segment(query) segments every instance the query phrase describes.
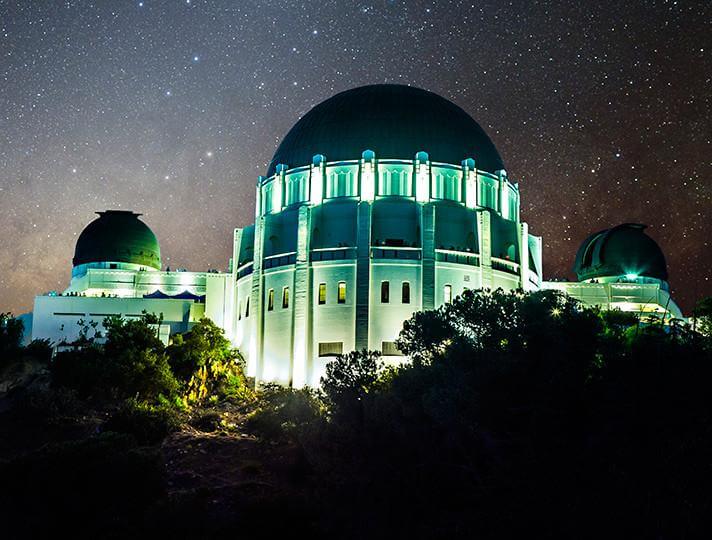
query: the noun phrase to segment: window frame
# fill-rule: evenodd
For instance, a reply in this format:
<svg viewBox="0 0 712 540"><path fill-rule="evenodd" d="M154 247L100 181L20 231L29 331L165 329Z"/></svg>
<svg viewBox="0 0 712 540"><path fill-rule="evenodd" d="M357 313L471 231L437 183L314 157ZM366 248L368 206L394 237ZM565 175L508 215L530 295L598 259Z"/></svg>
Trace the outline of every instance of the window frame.
<svg viewBox="0 0 712 540"><path fill-rule="evenodd" d="M387 280L382 280L381 283L380 296L382 304L386 304L390 303L390 282Z"/></svg>
<svg viewBox="0 0 712 540"><path fill-rule="evenodd" d="M403 281L401 289L401 304L411 304L411 298L410 281Z"/></svg>

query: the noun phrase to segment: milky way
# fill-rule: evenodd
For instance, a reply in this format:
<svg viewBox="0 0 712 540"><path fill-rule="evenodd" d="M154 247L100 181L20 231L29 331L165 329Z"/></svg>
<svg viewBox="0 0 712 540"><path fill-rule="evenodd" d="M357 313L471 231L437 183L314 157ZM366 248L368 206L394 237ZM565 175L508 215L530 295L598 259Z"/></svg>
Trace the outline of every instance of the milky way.
<svg viewBox="0 0 712 540"><path fill-rule="evenodd" d="M568 276L577 246L590 232L624 222L644 222L667 255L672 293L687 312L699 297L712 294L710 232L712 161L711 79L712 69L712 2L619 2L403 2L185 1L0 1L0 311L30 311L34 294L67 287L75 239L97 210L122 208L141 212L160 240L165 265L197 270L227 267L233 228L251 223L254 215L254 186L283 135L311 107L337 92L359 85L388 82L414 85L439 93L463 107L483 126L499 149L511 178L520 182L523 216L533 233L544 237L544 271L547 278Z"/></svg>

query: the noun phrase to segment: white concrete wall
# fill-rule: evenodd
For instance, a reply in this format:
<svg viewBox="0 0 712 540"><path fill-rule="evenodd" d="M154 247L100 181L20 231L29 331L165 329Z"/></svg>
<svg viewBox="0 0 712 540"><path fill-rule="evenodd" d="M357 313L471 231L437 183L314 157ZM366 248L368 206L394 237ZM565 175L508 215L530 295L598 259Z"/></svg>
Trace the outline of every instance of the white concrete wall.
<svg viewBox="0 0 712 540"><path fill-rule="evenodd" d="M170 325L171 333L185 332L204 315L204 305L188 300L162 299L86 297L78 296L37 296L34 301L32 339L48 339L55 344L63 341L70 342L78 339L80 330L79 321L97 322L99 330L103 331L102 321L109 315L120 315L126 318L139 318L143 311L157 315L163 315L163 325Z"/></svg>

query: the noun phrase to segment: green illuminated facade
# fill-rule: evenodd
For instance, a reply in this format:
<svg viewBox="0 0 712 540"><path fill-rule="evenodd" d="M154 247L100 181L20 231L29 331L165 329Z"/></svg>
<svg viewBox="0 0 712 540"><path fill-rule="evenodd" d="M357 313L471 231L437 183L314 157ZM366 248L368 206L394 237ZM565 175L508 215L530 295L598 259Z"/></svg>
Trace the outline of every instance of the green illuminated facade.
<svg viewBox="0 0 712 540"><path fill-rule="evenodd" d="M436 308L468 288L537 290L544 287L564 290L587 303L678 316L680 312L668 296L664 257L638 225L626 225L592 235L583 245L576 262L579 283L543 282L541 240L520 220L520 186L509 178L496 148L481 127L463 110L439 96L420 89L395 85L374 85L343 92L317 106L296 123L277 150L265 175L256 182L255 224L235 231L232 257L228 273L161 272L159 246L152 232L131 212L105 212L83 232L78 241L72 283L63 296L37 297L35 312L36 337L56 339L72 316L137 311L139 304L152 313L172 309L168 333L188 327L203 314L214 320L248 359L248 373L259 381L299 386L317 385L327 362L337 354L364 348L381 351L388 362L403 361L394 343L404 321L417 311ZM123 227L108 226L109 221L122 221Z"/></svg>

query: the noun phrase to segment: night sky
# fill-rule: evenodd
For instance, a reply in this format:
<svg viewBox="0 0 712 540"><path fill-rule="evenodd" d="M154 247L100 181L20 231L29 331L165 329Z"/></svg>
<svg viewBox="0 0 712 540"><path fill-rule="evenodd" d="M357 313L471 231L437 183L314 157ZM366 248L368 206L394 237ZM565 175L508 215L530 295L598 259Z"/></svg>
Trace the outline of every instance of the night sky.
<svg viewBox="0 0 712 540"><path fill-rule="evenodd" d="M388 82L410 84L434 91L462 106L483 126L498 147L511 178L521 184L523 217L533 233L544 237L544 271L547 278L568 276L578 244L591 232L628 221L645 223L666 254L674 297L687 313L697 298L712 294L710 233L712 201L712 1L588 2L480 2L186 1L0 1L0 311L30 311L34 295L67 287L76 237L99 209L129 209L142 213L161 243L164 264L191 269L226 268L231 251L232 229L254 221L254 186L286 131L313 106L337 92L359 85Z"/></svg>

